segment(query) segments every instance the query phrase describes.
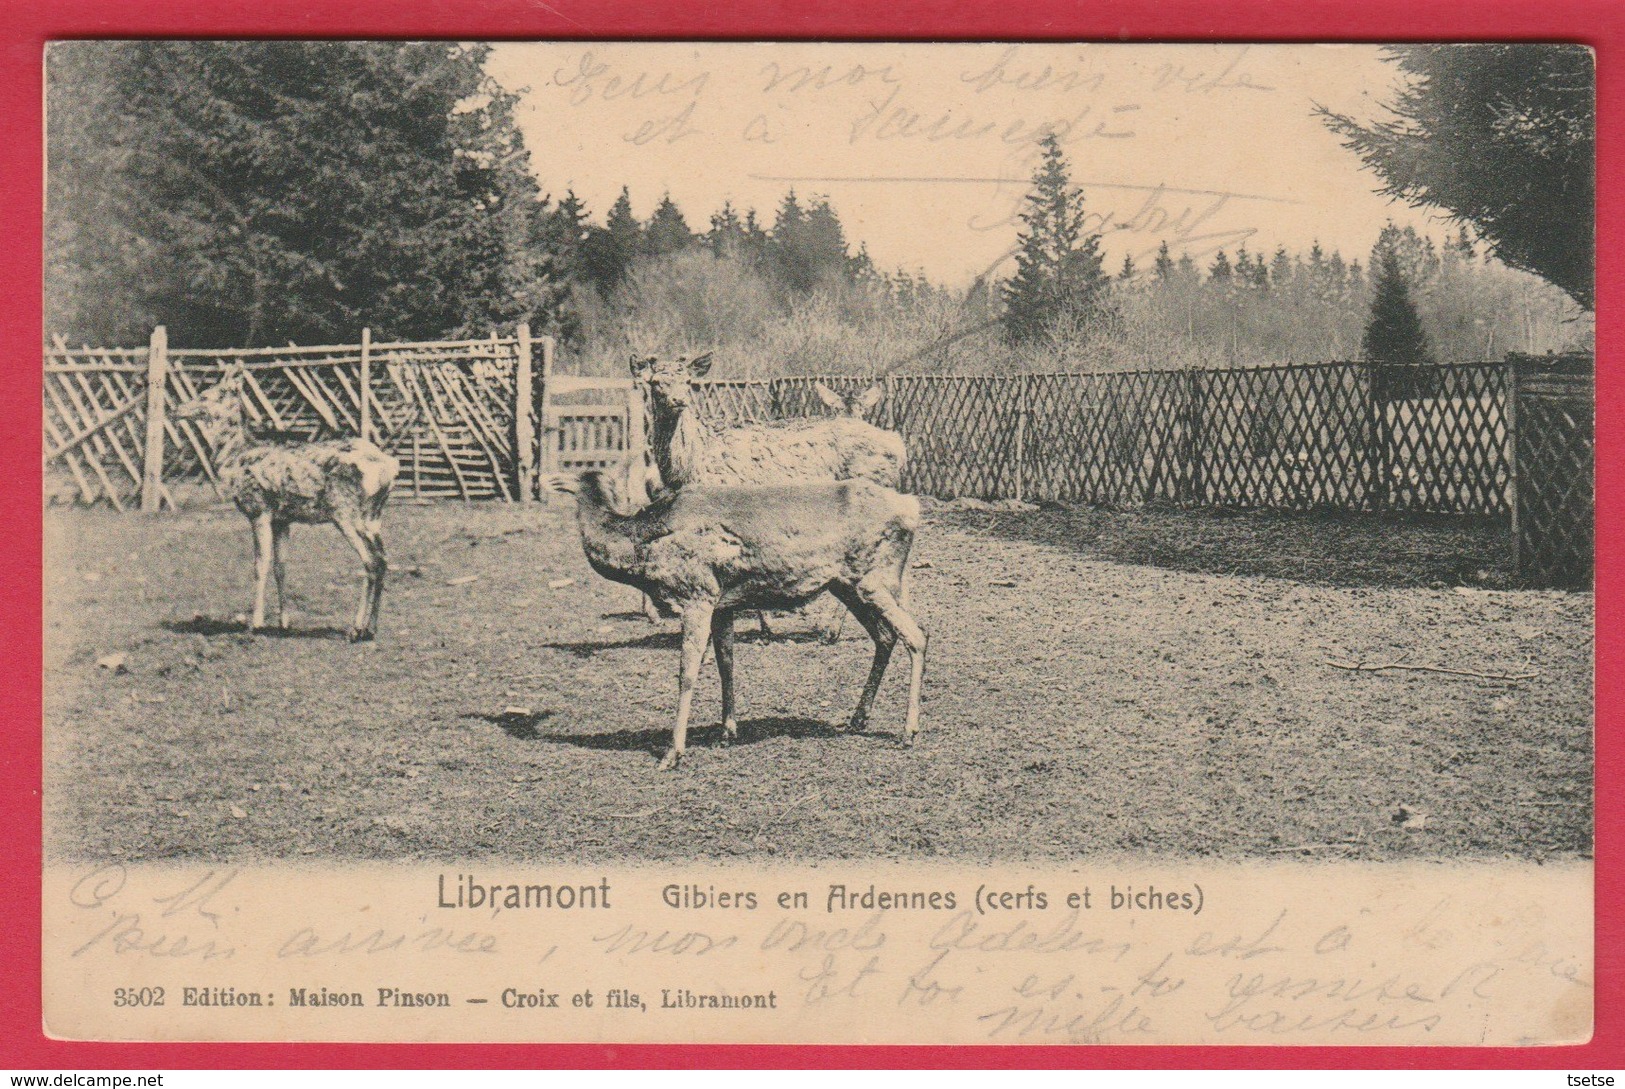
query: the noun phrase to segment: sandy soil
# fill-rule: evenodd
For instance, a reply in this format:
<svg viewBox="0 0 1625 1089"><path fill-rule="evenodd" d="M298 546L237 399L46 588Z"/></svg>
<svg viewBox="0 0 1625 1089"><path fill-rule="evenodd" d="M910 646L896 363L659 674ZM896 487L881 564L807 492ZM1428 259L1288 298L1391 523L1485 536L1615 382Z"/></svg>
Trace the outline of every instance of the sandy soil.
<svg viewBox="0 0 1625 1089"><path fill-rule="evenodd" d="M676 625L635 616L636 594L589 571L566 507L445 504L391 508L385 530L394 570L376 644L342 641L360 589L354 556L330 528L296 528L289 575L294 628L278 638L243 631L252 578L247 522L228 510L150 518L54 508L46 514L46 808L49 855L61 859L771 859L866 858L1060 861L1101 856L1360 859L1589 856L1592 842L1592 597L1588 594L1506 591L1501 530L1459 521L1163 512L934 510L919 537L912 576L916 612L932 636L921 744L899 746L907 659L895 660L867 734L840 734L867 666L870 645L853 623L837 647L812 640L809 618L783 620L771 641L740 623L741 745L720 747L715 670L703 672L689 759L677 774L656 772L675 709ZM1400 662L1518 679L1336 667Z"/></svg>

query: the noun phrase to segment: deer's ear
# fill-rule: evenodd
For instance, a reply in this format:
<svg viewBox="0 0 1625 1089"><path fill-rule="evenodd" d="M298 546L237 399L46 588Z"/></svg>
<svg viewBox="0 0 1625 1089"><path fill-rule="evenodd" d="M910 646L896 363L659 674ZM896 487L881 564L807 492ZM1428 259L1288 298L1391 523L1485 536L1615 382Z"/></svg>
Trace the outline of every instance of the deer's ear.
<svg viewBox="0 0 1625 1089"><path fill-rule="evenodd" d="M692 358L688 362L688 370L691 376L695 378L703 377L708 374L712 366L712 352L708 351Z"/></svg>
<svg viewBox="0 0 1625 1089"><path fill-rule="evenodd" d="M634 353L630 358L630 371L634 378L639 378L652 369L657 361L657 356L642 356Z"/></svg>
<svg viewBox="0 0 1625 1089"><path fill-rule="evenodd" d="M823 404L839 413L845 413L846 405L840 396L821 382L815 382L814 387L814 392Z"/></svg>
<svg viewBox="0 0 1625 1089"><path fill-rule="evenodd" d="M867 412L877 406L883 399L885 395L885 388L883 384L875 384L864 391L855 399L854 404L859 412Z"/></svg>

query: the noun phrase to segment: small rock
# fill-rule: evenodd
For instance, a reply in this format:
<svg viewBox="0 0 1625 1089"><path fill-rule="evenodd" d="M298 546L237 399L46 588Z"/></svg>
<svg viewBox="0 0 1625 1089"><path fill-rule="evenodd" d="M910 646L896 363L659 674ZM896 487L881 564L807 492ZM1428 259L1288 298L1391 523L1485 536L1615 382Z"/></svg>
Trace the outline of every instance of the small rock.
<svg viewBox="0 0 1625 1089"><path fill-rule="evenodd" d="M550 580L547 585L549 589L555 590L564 588L573 585L575 581L572 577L560 579Z"/></svg>
<svg viewBox="0 0 1625 1089"><path fill-rule="evenodd" d="M447 580L445 585L450 586L460 586L472 583L479 579L479 575L466 575Z"/></svg>
<svg viewBox="0 0 1625 1089"><path fill-rule="evenodd" d="M97 658L96 665L115 674L121 674L129 672L126 666L126 655L122 653L114 653Z"/></svg>
<svg viewBox="0 0 1625 1089"><path fill-rule="evenodd" d="M512 716L517 717L524 716L528 716L532 714L531 707L512 705L504 708L503 711L504 716Z"/></svg>
<svg viewBox="0 0 1625 1089"><path fill-rule="evenodd" d="M929 569L934 566L930 560L917 560L911 565L913 569Z"/></svg>
<svg viewBox="0 0 1625 1089"><path fill-rule="evenodd" d="M405 771L405 778L414 779L419 777L420 773L419 769L415 768L410 768Z"/></svg>
<svg viewBox="0 0 1625 1089"><path fill-rule="evenodd" d="M1013 580L991 580L990 585L998 587L1013 588L1018 584Z"/></svg>
<svg viewBox="0 0 1625 1089"><path fill-rule="evenodd" d="M229 807L230 814L233 818L240 819L244 819L247 815L246 811L234 804Z"/></svg>

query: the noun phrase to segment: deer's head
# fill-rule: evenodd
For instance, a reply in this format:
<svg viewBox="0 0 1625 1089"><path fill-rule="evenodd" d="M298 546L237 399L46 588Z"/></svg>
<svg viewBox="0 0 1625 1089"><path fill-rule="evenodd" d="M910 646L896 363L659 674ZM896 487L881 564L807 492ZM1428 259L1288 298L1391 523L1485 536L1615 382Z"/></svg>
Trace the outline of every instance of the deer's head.
<svg viewBox="0 0 1625 1089"><path fill-rule="evenodd" d="M171 410L173 419L191 421L212 437L225 429L240 427L243 416L242 393L246 371L240 363L228 366L219 382L204 392Z"/></svg>
<svg viewBox="0 0 1625 1089"><path fill-rule="evenodd" d="M653 356L633 355L630 361L631 374L635 383L646 390L651 410L658 416L674 416L682 413L691 403L693 382L709 373L712 363L712 352L707 352L697 355L682 355L669 359Z"/></svg>
<svg viewBox="0 0 1625 1089"><path fill-rule="evenodd" d="M838 415L864 419L885 397L885 385L878 383L852 395L841 395L820 382L814 384L814 392L823 403Z"/></svg>

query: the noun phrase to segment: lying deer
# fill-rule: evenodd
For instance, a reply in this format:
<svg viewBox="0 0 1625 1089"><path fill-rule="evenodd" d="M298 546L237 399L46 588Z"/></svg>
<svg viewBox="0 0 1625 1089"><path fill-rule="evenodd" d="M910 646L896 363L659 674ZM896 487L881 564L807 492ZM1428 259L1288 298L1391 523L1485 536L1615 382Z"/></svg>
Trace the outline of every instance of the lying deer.
<svg viewBox="0 0 1625 1089"><path fill-rule="evenodd" d="M588 562L603 577L641 589L664 608L680 610L683 628L678 706L672 744L660 768L676 769L684 755L694 685L706 644L713 646L721 682L723 726L727 741L737 738L733 681L733 622L737 611L798 607L827 589L859 620L876 644L871 670L848 729L863 730L896 642L901 639L910 651L912 670L904 740L911 745L917 735L927 635L897 600L920 515L919 501L864 480L751 488L692 486L666 492L641 509L626 509L603 473L591 470L580 475L554 474L543 481L550 490L576 495L579 531Z"/></svg>
<svg viewBox="0 0 1625 1089"><path fill-rule="evenodd" d="M643 391L649 417L651 450L663 484L674 489L692 485L774 485L811 481L870 480L892 490L899 489L907 452L902 435L866 423L861 416L880 402L885 387L876 385L851 398L844 398L820 384L814 388L820 398L841 415L719 428L692 411L694 382L708 374L712 365L710 352L667 360L654 356L632 356L630 368L635 384ZM825 640L833 642L839 630L825 628ZM764 635L769 631L764 615L759 619Z"/></svg>
<svg viewBox="0 0 1625 1089"><path fill-rule="evenodd" d="M261 631L265 626L267 579L274 566L277 592L274 626L284 627L285 585L284 554L291 524L331 522L359 554L365 573L365 585L359 611L348 638L356 642L374 637L387 568L380 519L400 463L370 442L358 439L322 441L255 441L246 436L241 393L246 370L239 364L228 369L219 384L173 411L176 419L193 420L213 453L221 489L252 522L257 580L250 628Z"/></svg>

